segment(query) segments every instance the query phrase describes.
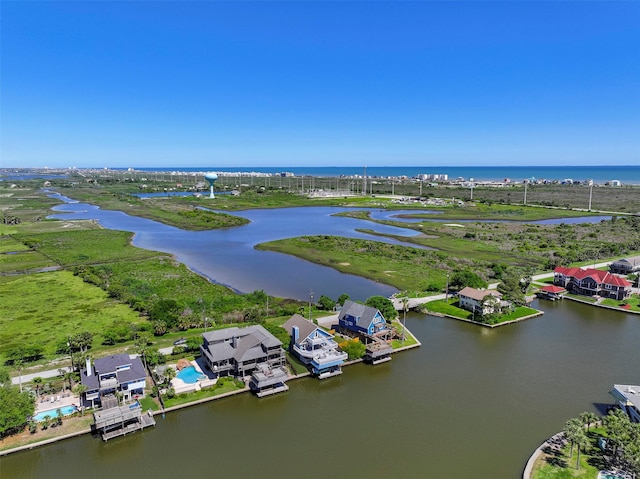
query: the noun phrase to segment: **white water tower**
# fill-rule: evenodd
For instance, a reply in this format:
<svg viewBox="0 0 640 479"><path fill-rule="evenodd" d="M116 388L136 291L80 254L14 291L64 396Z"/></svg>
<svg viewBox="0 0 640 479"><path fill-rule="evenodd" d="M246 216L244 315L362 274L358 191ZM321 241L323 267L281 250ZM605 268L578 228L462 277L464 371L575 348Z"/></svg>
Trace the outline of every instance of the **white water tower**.
<svg viewBox="0 0 640 479"><path fill-rule="evenodd" d="M215 180L219 179L217 174L212 172L209 172L205 174L205 179L209 182L210 186L210 194L209 198L215 199L213 186L215 181Z"/></svg>

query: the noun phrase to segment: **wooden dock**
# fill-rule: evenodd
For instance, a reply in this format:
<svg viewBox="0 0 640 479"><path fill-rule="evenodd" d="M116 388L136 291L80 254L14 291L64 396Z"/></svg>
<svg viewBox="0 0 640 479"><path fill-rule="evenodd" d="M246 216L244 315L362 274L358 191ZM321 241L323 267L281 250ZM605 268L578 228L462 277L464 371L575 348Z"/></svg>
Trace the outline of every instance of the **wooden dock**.
<svg viewBox="0 0 640 479"><path fill-rule="evenodd" d="M138 431L150 426L155 426L156 422L151 412L143 414L140 406L134 406L124 405L126 406L115 407L94 412L94 426L96 430L101 432L102 440L107 441L112 438L125 435L132 432Z"/></svg>

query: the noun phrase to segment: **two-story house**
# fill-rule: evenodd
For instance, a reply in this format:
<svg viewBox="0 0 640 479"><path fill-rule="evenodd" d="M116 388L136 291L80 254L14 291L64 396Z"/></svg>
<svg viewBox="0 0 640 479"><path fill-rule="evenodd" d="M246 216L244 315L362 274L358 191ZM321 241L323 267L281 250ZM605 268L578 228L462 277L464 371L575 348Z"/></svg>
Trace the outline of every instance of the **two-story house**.
<svg viewBox="0 0 640 479"><path fill-rule="evenodd" d="M85 386L84 399L84 405L90 407L101 406L104 398L120 395L124 402L144 396L144 390L146 382L146 372L142 362L139 357L132 357L126 354L117 354L97 359L92 364L90 359L87 359L85 368L81 370L81 383Z"/></svg>
<svg viewBox="0 0 640 479"><path fill-rule="evenodd" d="M631 282L621 277L602 270L560 267L556 267L554 271L554 284L565 288L569 291L576 294L591 296L597 295L602 297L620 300L624 299L630 296L631 292Z"/></svg>
<svg viewBox="0 0 640 479"><path fill-rule="evenodd" d="M203 343L200 348L206 367L218 376L225 376L230 375L238 377L243 377L251 374L261 364L265 363L270 367L279 367L285 365L285 353L279 340L259 324L242 328L235 327L203 333Z"/></svg>
<svg viewBox="0 0 640 479"><path fill-rule="evenodd" d="M300 315L295 313L282 327L291 335L290 350L304 364L308 366L313 374L321 379L341 374L341 367L348 355L338 349L338 345L334 340L332 334L317 326Z"/></svg>
<svg viewBox="0 0 640 479"><path fill-rule="evenodd" d="M469 287L465 287L458 293L459 303L459 307L465 309L481 316L494 313L499 312L501 308L506 306L502 301L502 294L495 290L487 290L477 289Z"/></svg>

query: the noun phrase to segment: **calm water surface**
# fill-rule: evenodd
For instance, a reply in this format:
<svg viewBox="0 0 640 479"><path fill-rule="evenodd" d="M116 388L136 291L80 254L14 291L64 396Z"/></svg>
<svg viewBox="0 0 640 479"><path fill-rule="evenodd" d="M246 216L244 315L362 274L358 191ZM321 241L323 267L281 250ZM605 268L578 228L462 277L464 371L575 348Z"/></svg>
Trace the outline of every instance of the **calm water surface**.
<svg viewBox="0 0 640 479"><path fill-rule="evenodd" d="M361 364L344 368L344 375L323 381L304 379L290 382L290 392L261 400L247 393L169 414L152 429L105 443L87 435L0 459L1 478L172 477L276 478L294 476L308 478L518 478L530 453L547 437L561 429L568 418L611 401L607 393L614 383L638 384L640 369L640 317L598 309L568 301L533 303L546 312L542 317L492 330L445 319L409 313L407 324L424 346L394 355L393 361L374 367ZM181 259L197 260L212 268L218 263L205 261L221 249L218 236L214 242L205 232L182 236L175 229L109 212L99 220L107 227L136 231L136 245L165 250L176 236L178 244L170 247ZM243 270L255 243L275 238L288 224L263 212L247 212L258 227L252 241L224 232ZM336 276L340 292L349 291L360 279L349 275ZM271 276L269 286L287 291L288 284L281 274ZM299 261L310 268L310 277L325 268ZM318 230L316 216L306 229ZM84 205L74 205L91 213L83 217L97 217Z"/></svg>
<svg viewBox="0 0 640 479"><path fill-rule="evenodd" d="M614 383L637 383L640 360L640 318L622 313L602 311L567 301L534 303L546 311L545 316L491 331L451 320L410 313L407 324L424 346L394 356L392 361L375 367L360 364L345 368L342 376L323 381L304 379L291 382L289 393L259 400L249 393L168 414L152 429L105 443L98 438L84 436L0 459L0 475L4 478L82 478L89 476L101 478L120 477L124 470L129 477L173 477L276 478L293 476L309 478L511 478L518 478L530 453L547 437L561 429L565 421L585 410L597 411L596 404L612 402L607 393Z"/></svg>

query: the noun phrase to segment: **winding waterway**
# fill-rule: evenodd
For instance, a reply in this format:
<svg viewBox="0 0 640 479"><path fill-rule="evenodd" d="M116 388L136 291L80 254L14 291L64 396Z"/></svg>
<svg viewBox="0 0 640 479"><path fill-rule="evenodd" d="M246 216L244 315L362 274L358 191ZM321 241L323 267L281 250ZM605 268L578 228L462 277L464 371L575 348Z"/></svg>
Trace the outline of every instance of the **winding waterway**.
<svg viewBox="0 0 640 479"><path fill-rule="evenodd" d="M155 428L104 443L97 437L84 436L0 458L1 478L219 477L230 478L264 477L349 478L426 478L486 479L519 477L530 453L547 437L561 429L568 418L611 401L608 392L614 383L637 384L640 380L640 317L565 301L533 303L546 314L531 320L491 330L456 321L410 313L406 324L422 343L422 347L394 355L393 361L374 367L361 364L345 368L342 376L326 380L304 379L290 382L290 392L260 400L248 393L168 414ZM74 213L75 217L96 218L106 227L136 231L136 245L175 253L180 259L201 262L213 269L206 273L216 279L218 261L206 261L223 247L204 232L184 236L178 230L113 212L95 211L86 205L74 205L88 213ZM272 228L286 228L289 222L261 212L245 212L257 226L250 240L242 241L229 230L219 234L235 247L237 278L242 277L246 262L256 261L251 244L288 235ZM325 268L292 258L290 262L278 262L279 274L269 274L269 281L253 289L280 290L285 297L299 296L284 278L306 268L303 278L313 278ZM377 285L346 274L332 277L341 293ZM309 231L320 231L319 209L301 211ZM230 276L222 281L242 290L248 290ZM321 281L311 286L329 295ZM385 291L373 288L364 297ZM341 223L333 231L346 234ZM309 294L306 284L300 296Z"/></svg>

